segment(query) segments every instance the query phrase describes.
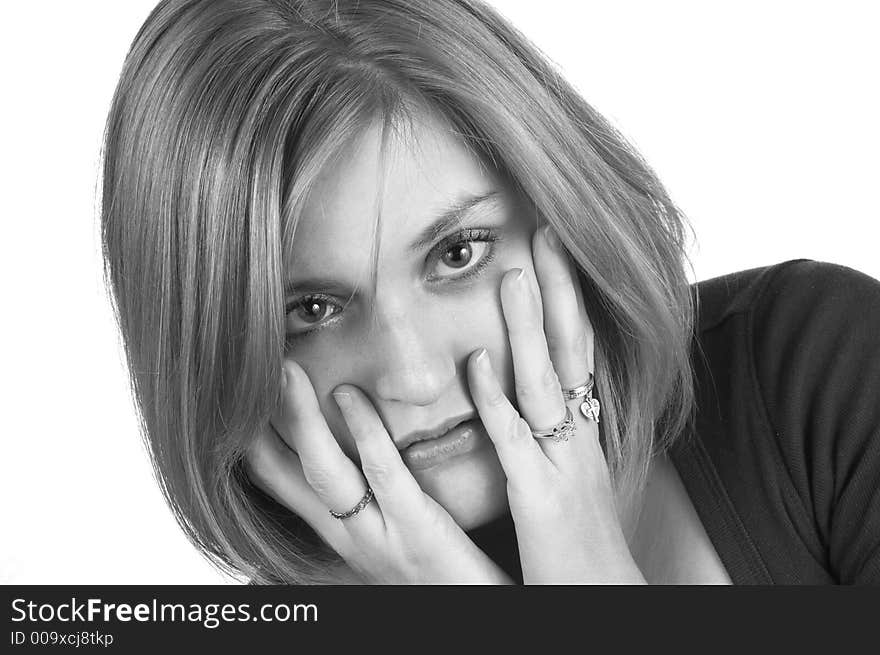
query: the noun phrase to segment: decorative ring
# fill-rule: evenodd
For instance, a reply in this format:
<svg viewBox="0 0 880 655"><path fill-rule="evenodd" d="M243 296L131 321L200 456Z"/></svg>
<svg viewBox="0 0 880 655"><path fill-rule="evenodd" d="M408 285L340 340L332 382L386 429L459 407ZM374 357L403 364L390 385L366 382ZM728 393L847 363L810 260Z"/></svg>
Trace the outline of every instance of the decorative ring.
<svg viewBox="0 0 880 655"><path fill-rule="evenodd" d="M574 435L575 427L573 416L570 409L566 406L566 413L564 419L548 430L532 430L532 433L535 438L550 438L556 443L568 441L570 436Z"/></svg>
<svg viewBox="0 0 880 655"><path fill-rule="evenodd" d="M599 423L599 415L601 408L599 401L591 396L594 385L593 373L590 373L587 382L571 389L562 389L563 396L567 400L572 400L584 397L584 401L580 404L579 409L582 415L589 420Z"/></svg>
<svg viewBox="0 0 880 655"><path fill-rule="evenodd" d="M599 415L601 407L599 401L591 397L587 397L579 408L583 416L592 421L598 424L599 422Z"/></svg>
<svg viewBox="0 0 880 655"><path fill-rule="evenodd" d="M591 372L587 381L586 382L571 389L562 389L563 396L567 400L573 400L590 395L594 386L594 380L593 375Z"/></svg>
<svg viewBox="0 0 880 655"><path fill-rule="evenodd" d="M374 498L374 494L372 489L368 487L366 492L359 502L351 509L345 512L337 512L333 510L329 510L330 514L337 519L343 520L351 517L363 510Z"/></svg>

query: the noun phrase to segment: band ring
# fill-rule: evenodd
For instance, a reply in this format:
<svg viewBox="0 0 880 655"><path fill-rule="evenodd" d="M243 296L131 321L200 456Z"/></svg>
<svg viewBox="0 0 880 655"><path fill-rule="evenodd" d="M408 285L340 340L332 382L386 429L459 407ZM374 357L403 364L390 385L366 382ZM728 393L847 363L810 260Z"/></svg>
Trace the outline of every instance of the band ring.
<svg viewBox="0 0 880 655"><path fill-rule="evenodd" d="M592 397L592 393L594 386L594 378L592 373L590 373L587 382L571 389L562 389L562 394L566 400L584 399L579 408L582 415L589 420L598 424L601 406L598 400Z"/></svg>
<svg viewBox="0 0 880 655"><path fill-rule="evenodd" d="M354 507L345 512L337 512L333 510L329 510L330 514L337 519L343 520L355 515L364 509L374 498L373 490L368 486L364 495Z"/></svg>
<svg viewBox="0 0 880 655"><path fill-rule="evenodd" d="M562 394L566 400L573 400L590 395L594 386L594 380L593 375L591 372L588 379L585 383L569 389L562 389Z"/></svg>
<svg viewBox="0 0 880 655"><path fill-rule="evenodd" d="M568 441L575 431L575 426L573 416L570 409L566 406L566 414L562 421L561 421L548 430L532 430L532 433L535 438L547 438L551 439L556 443Z"/></svg>

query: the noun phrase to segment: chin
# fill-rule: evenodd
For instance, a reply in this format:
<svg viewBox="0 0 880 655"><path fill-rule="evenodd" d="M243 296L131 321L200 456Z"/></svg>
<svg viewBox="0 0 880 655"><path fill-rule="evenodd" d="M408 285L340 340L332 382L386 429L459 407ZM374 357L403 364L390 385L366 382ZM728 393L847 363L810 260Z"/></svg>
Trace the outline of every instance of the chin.
<svg viewBox="0 0 880 655"><path fill-rule="evenodd" d="M462 529L467 531L485 524L507 513L508 505L505 475L493 448L487 447L452 459L432 468L412 472L424 492L430 496L445 509Z"/></svg>

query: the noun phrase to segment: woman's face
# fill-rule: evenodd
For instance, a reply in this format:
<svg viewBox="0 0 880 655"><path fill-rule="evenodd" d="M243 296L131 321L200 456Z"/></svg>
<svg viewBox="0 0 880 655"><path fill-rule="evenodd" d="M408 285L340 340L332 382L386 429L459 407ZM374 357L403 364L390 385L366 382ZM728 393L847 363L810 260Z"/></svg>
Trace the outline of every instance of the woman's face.
<svg viewBox="0 0 880 655"><path fill-rule="evenodd" d="M329 425L344 451L357 462L356 448L331 394L336 386L345 382L361 388L371 400L405 462L423 490L443 506L464 529L476 527L506 512L506 480L491 442L480 425L462 447L455 438L406 447L418 433L442 431L462 420L478 419L467 385L466 360L473 351L485 346L509 396L514 399L511 357L498 292L503 272L516 267L532 271L531 238L537 222L521 200L440 124L427 122L412 134L417 147L393 139L381 160L378 125L374 125L323 173L309 198L295 234L292 256L287 271L287 332L291 345L287 354L308 372ZM381 206L381 221L376 229L376 208ZM384 167L384 188L378 188Z"/></svg>

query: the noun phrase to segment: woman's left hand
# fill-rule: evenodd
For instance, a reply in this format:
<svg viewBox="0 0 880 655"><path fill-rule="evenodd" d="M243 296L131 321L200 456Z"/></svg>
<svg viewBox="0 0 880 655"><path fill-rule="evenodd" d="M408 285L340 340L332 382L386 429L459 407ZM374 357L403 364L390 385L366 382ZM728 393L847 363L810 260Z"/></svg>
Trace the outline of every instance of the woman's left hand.
<svg viewBox="0 0 880 655"><path fill-rule="evenodd" d="M506 475L509 504L516 532L525 583L645 583L645 579L632 557L616 512L609 471L599 440L598 424L580 414L579 407L583 399L565 400L561 392L585 383L593 369L593 333L569 259L549 227L537 230L532 245L539 292L525 271L507 271L501 283L501 298L513 359L518 411L507 398L484 349L473 353L467 365L470 391L482 421L493 442ZM566 404L574 417L576 431L568 441L533 437L532 430L548 430L566 417Z"/></svg>

